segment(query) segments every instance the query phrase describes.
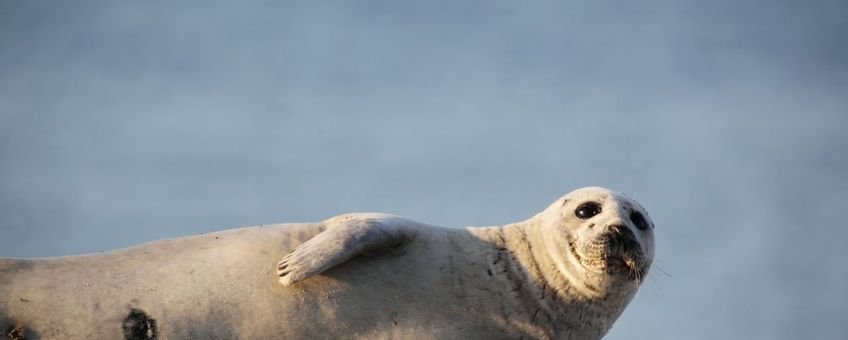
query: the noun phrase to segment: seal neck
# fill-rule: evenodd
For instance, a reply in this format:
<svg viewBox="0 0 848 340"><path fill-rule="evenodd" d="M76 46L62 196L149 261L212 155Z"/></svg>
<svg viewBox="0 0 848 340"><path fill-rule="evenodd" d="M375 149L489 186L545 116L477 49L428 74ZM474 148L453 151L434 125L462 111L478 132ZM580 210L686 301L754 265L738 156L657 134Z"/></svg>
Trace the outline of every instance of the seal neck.
<svg viewBox="0 0 848 340"><path fill-rule="evenodd" d="M468 229L471 233L489 242L493 247L493 263L498 264L499 268L491 268L495 272L505 272L504 278L512 289L512 295L518 304L524 305L531 323L538 325L546 325L547 332L557 339L567 333L576 338L600 338L612 325L635 294L639 283L626 282L601 274L596 274L572 264L561 254L553 254L543 232L528 232L532 230L539 231L537 219L530 220L501 227L475 228ZM575 319L574 315L587 316Z"/></svg>

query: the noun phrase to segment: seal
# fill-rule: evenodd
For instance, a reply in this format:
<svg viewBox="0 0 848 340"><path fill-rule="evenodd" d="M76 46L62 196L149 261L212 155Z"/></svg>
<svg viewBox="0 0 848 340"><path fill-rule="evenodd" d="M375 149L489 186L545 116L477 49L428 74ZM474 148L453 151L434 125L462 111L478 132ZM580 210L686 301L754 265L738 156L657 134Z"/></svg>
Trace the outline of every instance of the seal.
<svg viewBox="0 0 848 340"><path fill-rule="evenodd" d="M432 226L386 214L364 213L342 215L317 223L299 223L243 228L197 236L161 241L102 254L46 259L0 259L0 330L42 338L114 338L137 339L174 338L407 338L440 339L482 338L601 339L633 297L651 265L654 252L653 223L644 208L627 196L599 187L574 190L526 221L495 227L448 228Z"/></svg>

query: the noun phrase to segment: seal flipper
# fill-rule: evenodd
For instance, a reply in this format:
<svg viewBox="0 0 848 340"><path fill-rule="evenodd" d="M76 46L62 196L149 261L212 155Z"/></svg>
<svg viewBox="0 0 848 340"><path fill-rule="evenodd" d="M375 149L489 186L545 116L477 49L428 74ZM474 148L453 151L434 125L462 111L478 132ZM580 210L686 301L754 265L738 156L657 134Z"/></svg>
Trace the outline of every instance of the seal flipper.
<svg viewBox="0 0 848 340"><path fill-rule="evenodd" d="M402 220L395 218L349 218L345 221L322 232L297 247L280 261L277 268L280 283L284 286L288 286L333 267L361 254L383 248L397 247L410 240L415 234L414 230L404 226Z"/></svg>

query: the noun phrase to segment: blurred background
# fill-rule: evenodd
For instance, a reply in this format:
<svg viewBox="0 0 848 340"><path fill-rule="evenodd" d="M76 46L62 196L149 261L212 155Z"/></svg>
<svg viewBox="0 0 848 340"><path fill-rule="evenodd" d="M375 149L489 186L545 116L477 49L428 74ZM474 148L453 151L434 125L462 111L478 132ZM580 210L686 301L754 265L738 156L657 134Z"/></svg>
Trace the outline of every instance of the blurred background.
<svg viewBox="0 0 848 340"><path fill-rule="evenodd" d="M318 220L351 211L381 211L446 226L503 224L528 218L571 189L597 184L630 194L649 210L656 224L657 255L650 279L605 339L843 339L848 330L848 224L843 217L848 201L848 4L843 1L654 1L640 4L597 1L343 1L331 2L241 1L222 4L205 1L80 1L0 0L0 257L44 257L99 252L154 240L251 225Z"/></svg>

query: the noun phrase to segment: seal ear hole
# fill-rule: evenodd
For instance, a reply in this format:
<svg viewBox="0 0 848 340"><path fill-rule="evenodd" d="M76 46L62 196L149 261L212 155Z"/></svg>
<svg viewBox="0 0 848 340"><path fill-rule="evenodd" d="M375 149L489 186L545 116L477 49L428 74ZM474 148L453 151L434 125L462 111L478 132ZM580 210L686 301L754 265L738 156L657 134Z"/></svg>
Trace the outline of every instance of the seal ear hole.
<svg viewBox="0 0 848 340"><path fill-rule="evenodd" d="M630 214L630 218L637 228L641 230L646 230L650 227L642 214L636 211L634 211Z"/></svg>
<svg viewBox="0 0 848 340"><path fill-rule="evenodd" d="M601 212L601 207L599 203L593 202L586 202L577 207L575 211L575 216L581 219L587 219L593 217Z"/></svg>

